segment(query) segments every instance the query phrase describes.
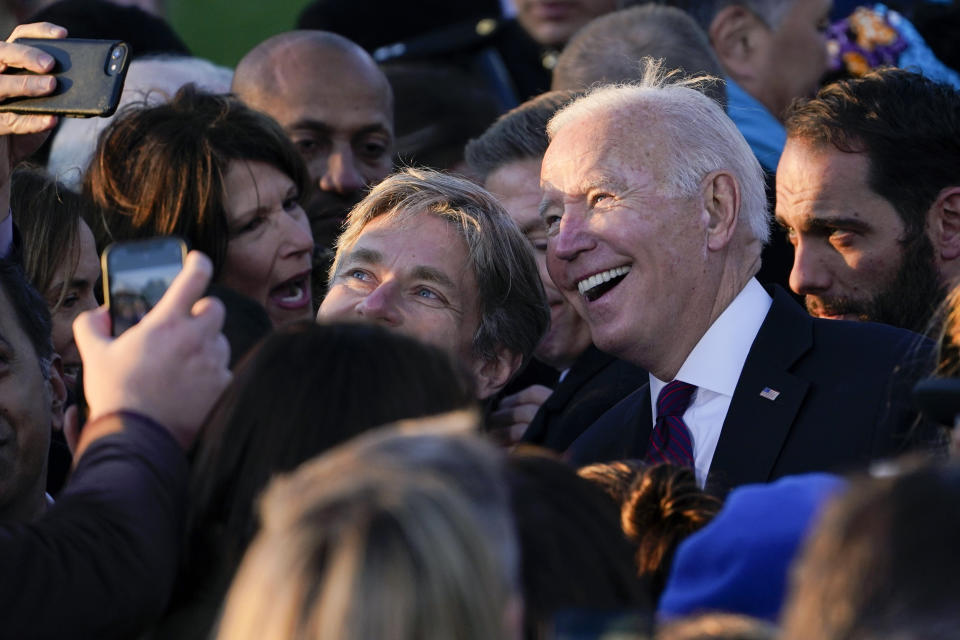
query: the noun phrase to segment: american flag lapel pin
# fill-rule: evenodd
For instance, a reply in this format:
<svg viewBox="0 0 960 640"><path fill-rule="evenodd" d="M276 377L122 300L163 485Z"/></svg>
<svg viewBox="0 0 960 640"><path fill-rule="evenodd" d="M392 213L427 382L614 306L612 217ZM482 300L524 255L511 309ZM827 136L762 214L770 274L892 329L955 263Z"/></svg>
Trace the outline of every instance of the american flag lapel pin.
<svg viewBox="0 0 960 640"><path fill-rule="evenodd" d="M780 394L780 392L769 387L765 387L760 393L760 396L768 400L773 401L777 399Z"/></svg>

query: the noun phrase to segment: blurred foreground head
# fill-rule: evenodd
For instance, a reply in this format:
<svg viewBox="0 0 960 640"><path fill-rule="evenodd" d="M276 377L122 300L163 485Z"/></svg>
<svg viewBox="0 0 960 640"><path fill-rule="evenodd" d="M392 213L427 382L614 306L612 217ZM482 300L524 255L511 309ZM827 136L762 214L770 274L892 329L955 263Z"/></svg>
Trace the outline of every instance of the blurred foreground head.
<svg viewBox="0 0 960 640"><path fill-rule="evenodd" d="M273 474L288 470L364 431L393 421L443 413L472 406L472 391L466 374L458 369L445 354L435 348L373 326L355 325L320 325L305 323L278 330L261 343L241 366L206 424L198 442L193 487L192 531L201 539L207 539L213 530L227 533L216 545L235 563L254 532L253 502Z"/></svg>
<svg viewBox="0 0 960 640"><path fill-rule="evenodd" d="M520 544L521 570L525 609L525 629L529 637L537 637L558 615L583 610L636 614L641 618L652 617L651 595L646 581L638 578L632 558L632 549L620 526L619 510L600 489L577 475L576 471L560 460L535 453L525 454L510 457L507 476Z"/></svg>
<svg viewBox="0 0 960 640"><path fill-rule="evenodd" d="M509 522L497 452L479 440L461 433L417 433L409 435L390 429L361 438L301 467L296 473L273 483L262 502L263 528L247 554L229 594L218 638L299 639L492 640L518 637L510 606L518 604L514 571L502 552L514 542L491 528L490 522ZM488 481L488 491L476 491L476 480ZM464 465L476 473L473 478L456 468Z"/></svg>
<svg viewBox="0 0 960 640"><path fill-rule="evenodd" d="M620 508L621 525L626 536L636 546L635 559L638 575L650 581L655 599L658 599L665 586L677 547L687 537L707 525L720 509L723 502L699 488L693 469L667 464L649 466L633 461L592 464L580 469L577 474L602 488Z"/></svg>
<svg viewBox="0 0 960 640"><path fill-rule="evenodd" d="M960 564L955 547L960 536L960 467L953 465L931 466L889 478L865 480L857 483L828 509L794 572L793 592L785 611L783 639L815 638L829 640L860 638L875 640L913 639L938 640L956 637L960 622Z"/></svg>

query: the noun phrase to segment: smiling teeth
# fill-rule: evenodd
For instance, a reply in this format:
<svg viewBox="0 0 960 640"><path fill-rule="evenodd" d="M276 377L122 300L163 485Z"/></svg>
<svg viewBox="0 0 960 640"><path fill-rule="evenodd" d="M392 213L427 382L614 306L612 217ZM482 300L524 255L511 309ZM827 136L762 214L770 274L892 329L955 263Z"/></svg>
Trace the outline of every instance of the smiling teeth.
<svg viewBox="0 0 960 640"><path fill-rule="evenodd" d="M617 277L627 274L630 270L630 266L623 266L599 273L580 281L577 285L580 294L584 295L590 290Z"/></svg>

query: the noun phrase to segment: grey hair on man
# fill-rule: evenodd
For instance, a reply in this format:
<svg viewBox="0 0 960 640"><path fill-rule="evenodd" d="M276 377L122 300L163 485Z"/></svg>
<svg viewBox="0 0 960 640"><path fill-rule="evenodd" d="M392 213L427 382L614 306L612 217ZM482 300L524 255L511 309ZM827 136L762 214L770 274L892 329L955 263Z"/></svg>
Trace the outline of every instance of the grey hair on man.
<svg viewBox="0 0 960 640"><path fill-rule="evenodd" d="M563 50L553 71L552 89L584 89L596 84L627 82L640 79L643 70L637 61L645 57L662 58L667 68L678 69L691 76L703 74L722 77L722 68L713 51L706 33L691 16L678 8L652 4L647 4L614 12L597 18L578 31ZM726 108L726 93L722 80L703 84L703 91Z"/></svg>
<svg viewBox="0 0 960 640"><path fill-rule="evenodd" d="M331 282L339 271L345 254L358 240L365 226L376 218L387 215L401 221L427 211L450 223L464 237L477 285L480 304L480 321L473 340L473 353L487 359L494 359L501 348L522 356L523 362L528 361L549 324L549 310L534 258L525 238L510 216L490 193L466 179L426 169L409 168L389 177L375 187L349 214L344 231L337 241L335 258L330 270Z"/></svg>
<svg viewBox="0 0 960 640"><path fill-rule="evenodd" d="M669 108L671 117L659 119L659 126L671 151L671 166L665 195L692 195L699 189L702 179L713 171L723 169L733 173L739 185L741 204L740 212L741 224L747 225L753 237L763 245L770 239L770 217L766 195L763 170L750 148L734 124L719 105L699 90L703 83L716 80L708 76L686 78L676 71L665 71L661 61L647 58L641 61L643 72L640 82L599 87L561 109L548 124L547 132L551 139L565 126L586 116L620 112L629 114L634 121L644 115L656 117L658 112Z"/></svg>

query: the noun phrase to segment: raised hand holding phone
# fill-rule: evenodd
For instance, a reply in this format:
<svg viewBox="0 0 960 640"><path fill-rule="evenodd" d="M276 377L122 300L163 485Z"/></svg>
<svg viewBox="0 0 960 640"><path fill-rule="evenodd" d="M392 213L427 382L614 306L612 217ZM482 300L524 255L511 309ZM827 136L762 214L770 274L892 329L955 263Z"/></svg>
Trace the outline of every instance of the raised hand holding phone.
<svg viewBox="0 0 960 640"><path fill-rule="evenodd" d="M46 53L32 47L12 43L16 39L25 37L42 38L66 38L67 29L48 23L34 23L16 27L6 42L0 42L0 99L24 96L42 96L51 93L56 88L56 81L49 75L15 75L3 73L10 68L22 69L39 74L46 74L54 67L54 59ZM28 115L9 112L0 114L0 222L7 218L9 206L10 177L15 166L39 147L58 120L52 115Z"/></svg>
<svg viewBox="0 0 960 640"><path fill-rule="evenodd" d="M78 449L78 457L89 442L102 435L95 424L97 418L119 411L134 411L166 427L184 448L189 447L204 419L231 379L228 367L230 347L221 331L224 319L224 305L214 298L201 298L212 276L212 262L201 253L193 251L188 254L182 270L155 307L135 326L116 338L111 337L109 312L106 307L81 314L74 323L74 334L84 367L84 390L89 410L89 421L82 434Z"/></svg>
<svg viewBox="0 0 960 640"><path fill-rule="evenodd" d="M22 38L62 39L66 37L67 31L62 27L48 23L33 23L16 27L6 42L0 43L0 100L23 97L35 97L49 95L56 87L56 80L51 76L46 74L52 70L55 64L54 58L44 51L24 44L18 44L13 41ZM55 117L50 115L3 113L0 117L0 136L35 133L49 130L56 122ZM11 68L27 71L37 75L8 73Z"/></svg>
<svg viewBox="0 0 960 640"><path fill-rule="evenodd" d="M112 335L119 335L134 325L153 308L182 268L187 251L183 240L170 236L135 241L114 243L107 247L101 257L105 302L110 311Z"/></svg>

